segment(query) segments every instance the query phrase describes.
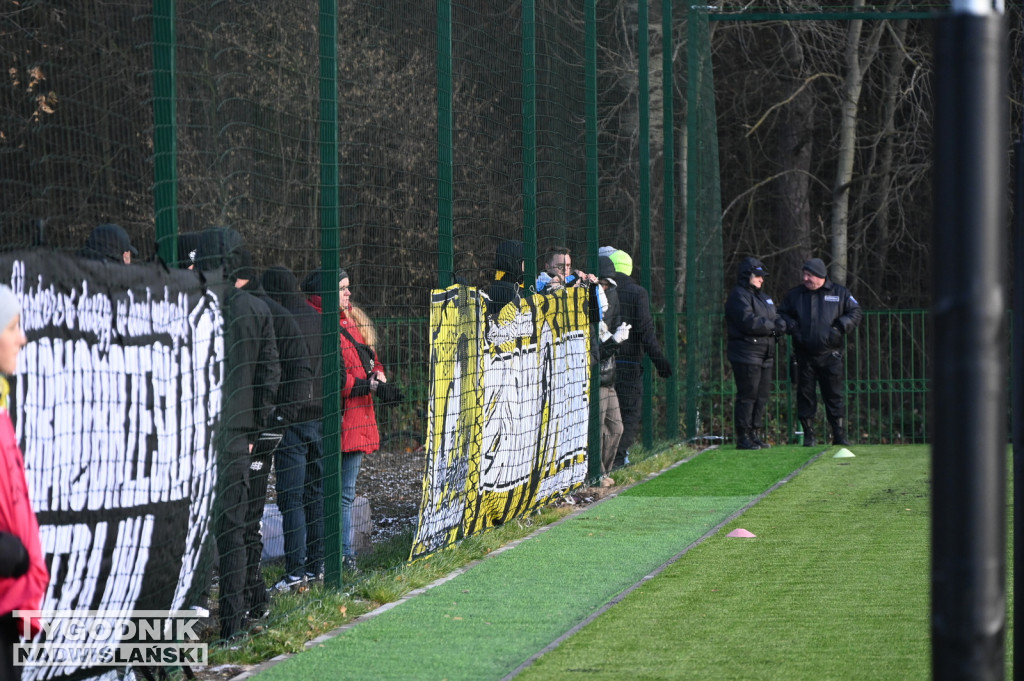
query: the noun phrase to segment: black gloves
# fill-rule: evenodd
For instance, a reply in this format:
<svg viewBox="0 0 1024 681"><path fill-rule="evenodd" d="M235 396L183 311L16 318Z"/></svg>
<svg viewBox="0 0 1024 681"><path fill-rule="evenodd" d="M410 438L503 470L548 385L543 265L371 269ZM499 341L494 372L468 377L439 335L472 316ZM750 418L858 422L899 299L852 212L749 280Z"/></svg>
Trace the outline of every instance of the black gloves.
<svg viewBox="0 0 1024 681"><path fill-rule="evenodd" d="M788 330L788 325L785 319L781 317L776 317L775 322L774 335L779 336L785 335Z"/></svg>
<svg viewBox="0 0 1024 681"><path fill-rule="evenodd" d="M400 402L406 398L398 387L389 383L379 383L377 389L376 393L380 401L384 404L391 404Z"/></svg>
<svg viewBox="0 0 1024 681"><path fill-rule="evenodd" d="M665 378L670 378L673 374L672 366L666 358L660 358L652 360L660 377Z"/></svg>
<svg viewBox="0 0 1024 681"><path fill-rule="evenodd" d="M25 547L20 538L13 534L5 532L0 532L0 577L19 577L27 573L29 566L29 556Z"/></svg>
<svg viewBox="0 0 1024 681"><path fill-rule="evenodd" d="M360 379L358 378L354 380L354 384L349 394L352 397L358 397L365 396L370 394L370 384L368 379Z"/></svg>
<svg viewBox="0 0 1024 681"><path fill-rule="evenodd" d="M841 331L836 327L832 327L829 332L829 336L828 339L829 345L838 346L842 344L843 335Z"/></svg>

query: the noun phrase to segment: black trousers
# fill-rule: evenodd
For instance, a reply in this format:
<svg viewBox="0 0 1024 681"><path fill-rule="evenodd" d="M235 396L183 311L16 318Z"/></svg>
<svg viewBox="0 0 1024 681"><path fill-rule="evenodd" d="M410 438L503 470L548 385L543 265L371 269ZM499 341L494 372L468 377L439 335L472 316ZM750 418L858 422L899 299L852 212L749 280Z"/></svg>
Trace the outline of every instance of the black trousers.
<svg viewBox="0 0 1024 681"><path fill-rule="evenodd" d="M800 421L809 421L815 418L817 407L817 388L820 388L827 418L830 424L835 424L836 420L845 416L845 398L843 382L843 366L842 353L838 351L817 355L798 355L797 410Z"/></svg>
<svg viewBox="0 0 1024 681"><path fill-rule="evenodd" d="M619 443L616 455L616 464L622 463L629 448L636 440L641 428L642 403L643 391L643 370L641 364L625 363L617 363L616 368L616 375L615 388L619 401L620 414L623 427L623 433Z"/></svg>
<svg viewBox="0 0 1024 681"><path fill-rule="evenodd" d="M221 639L227 639L242 631L246 612L245 594L246 574L246 548L245 543L246 517L249 494L249 479L250 457L247 440L243 437L236 437L220 450L218 461L217 493L214 512L214 529L219 557L219 615L221 627L220 633Z"/></svg>
<svg viewBox="0 0 1024 681"><path fill-rule="evenodd" d="M14 665L14 655L13 646L21 641L20 625L22 620L15 620L10 613L0 617L0 681L19 681L22 677L22 667Z"/></svg>
<svg viewBox="0 0 1024 681"><path fill-rule="evenodd" d="M245 601L246 610L255 617L259 617L266 608L269 602L262 573L261 564L263 548L262 523L267 493L267 484L274 452L281 439L281 434L264 433L258 440L250 457L249 474L249 493L246 505L244 538L246 558Z"/></svg>
<svg viewBox="0 0 1024 681"><path fill-rule="evenodd" d="M731 363L736 387L736 394L734 406L734 427L737 434L764 427L764 414L772 383L772 367L755 364L737 363Z"/></svg>

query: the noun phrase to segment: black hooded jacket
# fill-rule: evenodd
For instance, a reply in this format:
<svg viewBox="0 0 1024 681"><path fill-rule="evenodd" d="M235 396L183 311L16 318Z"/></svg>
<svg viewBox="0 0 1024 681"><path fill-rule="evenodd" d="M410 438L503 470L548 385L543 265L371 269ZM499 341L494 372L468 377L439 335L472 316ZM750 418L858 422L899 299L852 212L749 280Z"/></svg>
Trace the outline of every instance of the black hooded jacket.
<svg viewBox="0 0 1024 681"><path fill-rule="evenodd" d="M733 363L758 365L764 367L773 366L777 337L785 333L785 323L778 318L774 302L762 289L756 288L750 284L751 273L758 269L763 272L763 266L757 258L747 257L738 265L737 282L727 298L725 309L727 332L727 359Z"/></svg>
<svg viewBox="0 0 1024 681"><path fill-rule="evenodd" d="M521 241L509 240L500 243L496 249L495 264L496 273L495 278L486 291L489 300L488 305L488 313L493 315L498 313L503 307L514 300L518 300L521 294L523 275L523 245Z"/></svg>
<svg viewBox="0 0 1024 681"><path fill-rule="evenodd" d="M266 269L261 278L264 289L268 295L286 308L292 315L305 342L305 346L311 374L311 396L308 402L300 406L297 417L299 421L314 421L322 418L322 326L321 315L307 303L305 298L299 291L297 279L292 271L282 266L276 266Z"/></svg>
<svg viewBox="0 0 1024 681"><path fill-rule="evenodd" d="M621 321L631 325L629 337L621 346L617 359L618 367L625 365L630 368L639 367L645 351L661 377L668 377L672 375L672 367L665 355L657 339L647 291L633 280L629 275L617 272L614 278L617 288Z"/></svg>
<svg viewBox="0 0 1024 681"><path fill-rule="evenodd" d="M267 304L250 293L228 283L225 298L225 376L222 390L221 423L218 437L221 447L235 447L238 438L244 438L253 445L261 434L270 424L270 417L275 405L281 372L272 316ZM211 228L201 232L197 247L197 267L215 278L228 267L244 244L238 232L229 228Z"/></svg>
<svg viewBox="0 0 1024 681"><path fill-rule="evenodd" d="M273 318L274 332L281 370L280 381L275 400L276 414L279 422L273 425L286 426L299 421L300 410L308 404L312 398L312 373L309 361L309 352L306 340L291 312L280 303L267 294L258 280L252 279L241 288L266 304Z"/></svg>

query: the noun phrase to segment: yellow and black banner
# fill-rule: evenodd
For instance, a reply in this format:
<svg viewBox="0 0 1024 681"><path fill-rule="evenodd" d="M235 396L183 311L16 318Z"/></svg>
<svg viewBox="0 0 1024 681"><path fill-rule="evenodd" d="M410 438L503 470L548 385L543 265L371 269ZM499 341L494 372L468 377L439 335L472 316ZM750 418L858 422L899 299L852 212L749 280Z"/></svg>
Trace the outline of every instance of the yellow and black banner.
<svg viewBox="0 0 1024 681"><path fill-rule="evenodd" d="M416 559L446 547L463 537L503 523L528 512L584 483L587 473L590 364L588 292L578 287L544 295L535 295L506 306L496 318L487 319L485 302L475 287L455 286L433 292L431 307L431 365L427 444L427 461L419 523L411 557Z"/></svg>

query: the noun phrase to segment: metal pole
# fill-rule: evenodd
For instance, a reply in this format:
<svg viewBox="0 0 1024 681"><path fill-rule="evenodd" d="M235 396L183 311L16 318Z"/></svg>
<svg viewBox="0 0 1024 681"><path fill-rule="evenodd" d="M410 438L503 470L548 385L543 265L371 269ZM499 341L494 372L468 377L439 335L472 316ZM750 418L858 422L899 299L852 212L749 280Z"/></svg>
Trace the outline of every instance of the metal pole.
<svg viewBox="0 0 1024 681"><path fill-rule="evenodd" d="M438 167L438 282L439 288L448 288L453 282L453 134L452 53L452 16L450 0L437 0L437 83Z"/></svg>
<svg viewBox="0 0 1024 681"><path fill-rule="evenodd" d="M524 279L528 289L533 287L536 280L537 242L536 224L537 216L537 173L536 162L537 156L536 111L536 37L535 0L523 0L521 8L522 16L522 90L523 184L523 227Z"/></svg>
<svg viewBox="0 0 1024 681"><path fill-rule="evenodd" d="M936 28L935 199L932 272L935 350L933 366L934 425L932 467L932 670L934 679L1003 680L1005 669L1006 597L1006 368L1007 356L1006 197L1008 132L1006 38L1005 19L989 3L953 2L953 12L938 19Z"/></svg>
<svg viewBox="0 0 1024 681"><path fill-rule="evenodd" d="M153 56L154 70L153 99L154 121L154 201L155 231L159 256L167 264L174 267L177 263L177 193L178 183L177 166L176 89L176 42L175 19L176 13L174 0L155 0L153 7Z"/></svg>
<svg viewBox="0 0 1024 681"><path fill-rule="evenodd" d="M340 228L337 117L338 94L337 71L337 0L319 0L319 67L320 227L322 280L322 328L323 420L322 425L324 470L323 477L325 561L325 584L335 587L341 586L342 559L341 506L340 427L339 293L337 284Z"/></svg>

